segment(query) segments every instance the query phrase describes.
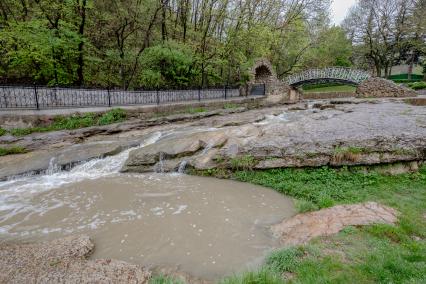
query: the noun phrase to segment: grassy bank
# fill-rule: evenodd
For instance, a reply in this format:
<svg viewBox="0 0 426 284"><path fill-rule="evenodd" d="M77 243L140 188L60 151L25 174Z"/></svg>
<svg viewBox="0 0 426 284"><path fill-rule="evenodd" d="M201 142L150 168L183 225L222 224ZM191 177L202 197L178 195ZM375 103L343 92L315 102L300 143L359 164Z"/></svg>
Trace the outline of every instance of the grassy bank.
<svg viewBox="0 0 426 284"><path fill-rule="evenodd" d="M242 283L426 283L426 166L417 173L389 176L376 173L353 172L346 169L338 170L327 168L296 170L298 169L278 169L263 171L236 171L232 177L241 181L267 186L295 198L299 211L304 212L332 206L336 204L348 204L366 201L376 201L395 208L401 212L397 226L375 225L363 227L349 227L340 233L332 237L316 239L307 245L283 249L272 253L268 258L263 268L258 272L249 272L239 276L226 278L222 282L227 284Z"/></svg>
<svg viewBox="0 0 426 284"><path fill-rule="evenodd" d="M102 114L89 113L73 115L64 117L61 116L55 117L53 121L49 124L44 126L25 128L17 128L7 131L3 129L0 129L0 135L5 135L3 134L9 133L15 136L24 136L32 133L39 132L44 132L62 130L66 129L69 130L99 125L105 125L120 122L126 120L126 113L121 109L113 109L109 111Z"/></svg>
<svg viewBox="0 0 426 284"><path fill-rule="evenodd" d="M356 87L347 85L339 85L337 86L320 86L316 88L312 88L304 90L303 92L306 93L311 93L330 92L354 92L356 91Z"/></svg>
<svg viewBox="0 0 426 284"><path fill-rule="evenodd" d="M0 156L10 155L15 154L20 154L27 153L27 150L25 148L17 146L13 147L10 147L6 148L0 147Z"/></svg>

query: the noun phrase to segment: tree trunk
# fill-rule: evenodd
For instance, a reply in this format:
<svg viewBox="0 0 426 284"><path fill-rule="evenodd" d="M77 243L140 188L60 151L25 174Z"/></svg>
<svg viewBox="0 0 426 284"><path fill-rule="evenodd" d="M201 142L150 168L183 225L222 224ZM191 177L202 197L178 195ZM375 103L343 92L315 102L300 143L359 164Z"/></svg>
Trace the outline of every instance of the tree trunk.
<svg viewBox="0 0 426 284"><path fill-rule="evenodd" d="M415 58L414 52L412 52L410 58L408 69L408 78L406 79L411 80L412 78L413 69L414 61L414 56Z"/></svg>
<svg viewBox="0 0 426 284"><path fill-rule="evenodd" d="M77 84L81 86L82 86L84 82L84 40L83 40L85 24L86 20L86 8L87 0L82 0L82 4L80 6L80 1L78 0L78 9L81 19L79 27L79 34L81 38L78 47L78 54L79 52L78 62L77 77L78 75Z"/></svg>
<svg viewBox="0 0 426 284"><path fill-rule="evenodd" d="M168 0L161 0L162 8L162 17L161 24L162 40L163 42L166 41L167 37L167 33L166 18L167 7Z"/></svg>

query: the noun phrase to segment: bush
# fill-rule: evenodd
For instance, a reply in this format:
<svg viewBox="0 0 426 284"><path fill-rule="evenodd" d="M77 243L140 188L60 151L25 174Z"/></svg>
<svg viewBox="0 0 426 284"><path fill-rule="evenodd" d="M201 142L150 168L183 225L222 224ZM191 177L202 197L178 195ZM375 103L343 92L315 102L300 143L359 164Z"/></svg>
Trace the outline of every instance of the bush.
<svg viewBox="0 0 426 284"><path fill-rule="evenodd" d="M124 120L125 120L127 115L126 115L125 111L119 108L117 108L103 114L99 119L98 121L98 125L105 125L123 121Z"/></svg>
<svg viewBox="0 0 426 284"><path fill-rule="evenodd" d="M167 87L181 87L195 85L199 75L197 70L193 67L195 63L195 55L192 50L192 49L185 45L174 42L166 42L166 43L148 48L144 51L141 57L141 65L145 67L139 78L139 84L147 88L156 88L160 86Z"/></svg>
<svg viewBox="0 0 426 284"><path fill-rule="evenodd" d="M419 81L421 82L416 82L408 84L409 87L415 90L426 89L426 82L424 81Z"/></svg>
<svg viewBox="0 0 426 284"><path fill-rule="evenodd" d="M5 129L1 128L0 129L0 136L1 136L7 133L7 131Z"/></svg>

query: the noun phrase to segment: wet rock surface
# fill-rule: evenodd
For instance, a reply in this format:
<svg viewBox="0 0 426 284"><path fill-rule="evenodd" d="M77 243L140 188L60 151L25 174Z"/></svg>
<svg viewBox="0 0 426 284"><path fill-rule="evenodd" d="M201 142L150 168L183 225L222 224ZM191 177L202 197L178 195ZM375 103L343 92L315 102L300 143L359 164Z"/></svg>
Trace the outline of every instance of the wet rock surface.
<svg viewBox="0 0 426 284"><path fill-rule="evenodd" d="M377 99L346 99L340 99L313 101L297 105L281 106L244 111L240 110L218 114L213 113L181 120L158 118L155 122L135 120L113 125L68 131L35 134L19 138L4 136L0 139L4 145L23 146L35 151L26 154L0 157L0 179L19 174L47 169L52 158L59 166L64 167L75 162L109 155L138 144L148 135L154 132L161 132L161 137L157 143L131 152L128 160L123 168L125 172L175 171L184 163L186 167L202 170L220 167L232 169L239 166L239 160L246 159L245 168L265 169L282 167L374 165L385 163L420 161L425 160L426 146L426 108L408 104L397 98Z"/></svg>
<svg viewBox="0 0 426 284"><path fill-rule="evenodd" d="M230 116L203 121L204 127L211 127L198 130L176 133L171 137L160 140L157 144L132 151L122 171L146 172L158 170L160 164L164 171L175 171L182 162L195 169L202 170L220 167L232 169L243 167L261 169L288 167L322 166L327 165L333 166L374 165L401 162L421 161L425 159L426 139L426 108L414 107L397 101L365 102L353 101L357 103L348 104L315 103L314 109L298 110L283 108L268 109L269 113L259 111L245 112L234 117ZM240 121L239 126L228 126L230 121Z"/></svg>
<svg viewBox="0 0 426 284"><path fill-rule="evenodd" d="M283 245L298 245L303 244L316 237L327 236L337 233L347 226L354 226L376 224L394 224L397 220L398 212L392 208L381 205L375 202L368 202L366 203L350 205L340 205L325 209L313 212L300 214L284 220L279 224L272 226L272 230L275 235L280 238Z"/></svg>
<svg viewBox="0 0 426 284"><path fill-rule="evenodd" d="M0 244L0 282L3 283L147 283L152 274L142 266L135 265L120 261L108 259L86 260L94 249L94 245L86 235L80 236L73 236L47 242L27 244Z"/></svg>

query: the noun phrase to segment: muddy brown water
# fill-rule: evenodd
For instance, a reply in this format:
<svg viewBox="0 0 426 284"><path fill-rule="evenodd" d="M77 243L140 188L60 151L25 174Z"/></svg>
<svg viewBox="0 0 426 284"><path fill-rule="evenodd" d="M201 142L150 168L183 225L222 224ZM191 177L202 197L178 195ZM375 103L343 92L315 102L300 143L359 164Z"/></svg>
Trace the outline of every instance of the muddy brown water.
<svg viewBox="0 0 426 284"><path fill-rule="evenodd" d="M124 153L101 160L92 161L79 166L69 172L57 172L53 170L46 175L27 177L0 183L0 238L4 241L12 240L39 241L53 239L72 234L88 234L95 242L95 251L92 258L112 258L152 267L157 266L176 267L181 270L206 279L218 279L224 276L255 268L261 264L266 254L278 246L278 242L272 235L269 229L270 225L295 214L292 200L272 190L249 184L232 181L178 174L122 174L117 171L128 153Z"/></svg>

